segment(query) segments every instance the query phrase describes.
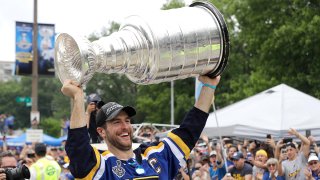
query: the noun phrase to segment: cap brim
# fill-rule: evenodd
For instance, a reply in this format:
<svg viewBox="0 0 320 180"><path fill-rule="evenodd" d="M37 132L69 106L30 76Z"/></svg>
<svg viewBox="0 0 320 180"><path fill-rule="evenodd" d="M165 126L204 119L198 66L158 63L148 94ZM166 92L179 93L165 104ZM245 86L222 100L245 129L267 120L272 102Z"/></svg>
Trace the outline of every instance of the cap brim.
<svg viewBox="0 0 320 180"><path fill-rule="evenodd" d="M308 163L312 161L319 161L319 158L316 156L311 156L313 157L309 157L308 162Z"/></svg>
<svg viewBox="0 0 320 180"><path fill-rule="evenodd" d="M136 115L136 112L134 108L130 106L124 106L124 107L117 110L112 113L108 118L108 119L105 120L108 121L113 119L122 111L126 112L129 117L133 117L132 116Z"/></svg>

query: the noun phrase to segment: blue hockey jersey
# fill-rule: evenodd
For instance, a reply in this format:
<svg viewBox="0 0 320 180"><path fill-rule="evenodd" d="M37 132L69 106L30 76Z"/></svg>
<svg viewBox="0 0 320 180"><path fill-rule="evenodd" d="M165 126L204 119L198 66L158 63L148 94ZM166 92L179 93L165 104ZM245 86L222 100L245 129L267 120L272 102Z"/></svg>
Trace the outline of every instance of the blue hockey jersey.
<svg viewBox="0 0 320 180"><path fill-rule="evenodd" d="M74 177L84 179L110 180L125 179L133 180L134 179L161 179L165 180L172 179L176 176L178 169L186 164L186 160L199 137L205 125L208 114L194 107L187 114L179 128L173 130L166 138L159 142L148 145L142 144L141 146L134 150L134 157L127 160L122 160L117 158L109 151L100 152L89 144L89 139L87 129L86 127L74 129L70 129L66 145L66 150L70 160L70 165L69 167Z"/></svg>

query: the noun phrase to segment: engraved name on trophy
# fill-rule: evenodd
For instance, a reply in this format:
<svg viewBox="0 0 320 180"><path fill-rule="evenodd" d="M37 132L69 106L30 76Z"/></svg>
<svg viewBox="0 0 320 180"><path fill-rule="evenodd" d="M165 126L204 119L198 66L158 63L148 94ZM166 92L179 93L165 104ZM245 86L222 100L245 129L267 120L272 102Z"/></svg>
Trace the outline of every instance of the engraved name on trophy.
<svg viewBox="0 0 320 180"><path fill-rule="evenodd" d="M91 42L84 38L77 38L65 33L60 34L57 38L55 45L55 65L56 71L61 82L67 79L74 80L81 84L87 84L96 72L109 74L114 73L119 73L124 74L133 82L139 84L151 84L170 81L178 79L182 79L199 75L206 75L213 77L221 74L227 63L229 52L229 40L227 27L223 17L216 7L208 2L194 2L190 6L177 9L164 10L145 16L132 15L126 18L125 22L121 24L119 31L95 41Z"/></svg>

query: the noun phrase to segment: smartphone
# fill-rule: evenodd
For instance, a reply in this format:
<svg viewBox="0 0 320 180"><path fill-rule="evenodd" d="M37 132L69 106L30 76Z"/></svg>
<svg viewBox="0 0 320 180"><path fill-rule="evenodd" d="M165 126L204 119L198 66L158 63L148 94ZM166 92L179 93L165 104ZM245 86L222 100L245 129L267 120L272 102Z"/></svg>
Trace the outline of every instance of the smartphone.
<svg viewBox="0 0 320 180"><path fill-rule="evenodd" d="M292 142L292 138L284 138L283 141L284 144L286 144L290 142Z"/></svg>
<svg viewBox="0 0 320 180"><path fill-rule="evenodd" d="M271 139L271 134L267 134L266 138L269 139Z"/></svg>

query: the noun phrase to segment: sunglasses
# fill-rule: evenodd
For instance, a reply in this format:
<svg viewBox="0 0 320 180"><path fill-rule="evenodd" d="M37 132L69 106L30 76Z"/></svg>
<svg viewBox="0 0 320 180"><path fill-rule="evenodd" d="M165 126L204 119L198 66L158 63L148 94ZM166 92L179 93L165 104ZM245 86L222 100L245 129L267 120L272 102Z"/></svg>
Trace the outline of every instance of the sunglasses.
<svg viewBox="0 0 320 180"><path fill-rule="evenodd" d="M268 167L272 167L271 166L275 167L277 165L275 164L268 164Z"/></svg>
<svg viewBox="0 0 320 180"><path fill-rule="evenodd" d="M312 161L307 164L311 165L314 165L318 163L318 161Z"/></svg>

